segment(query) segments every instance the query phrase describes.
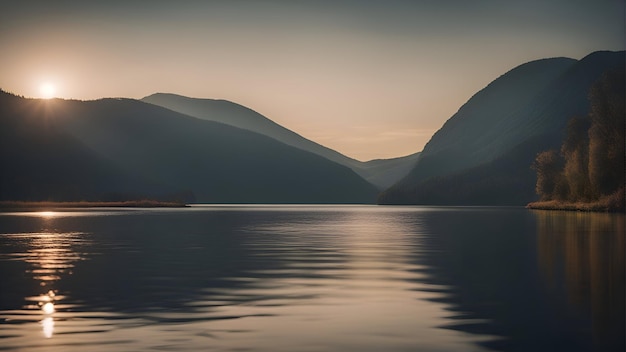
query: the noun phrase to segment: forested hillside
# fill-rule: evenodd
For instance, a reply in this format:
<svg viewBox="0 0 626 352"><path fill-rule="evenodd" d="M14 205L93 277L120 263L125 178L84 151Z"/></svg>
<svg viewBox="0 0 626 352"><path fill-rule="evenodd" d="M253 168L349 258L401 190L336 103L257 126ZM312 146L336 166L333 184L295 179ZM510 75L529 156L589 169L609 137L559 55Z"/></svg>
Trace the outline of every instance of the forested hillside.
<svg viewBox="0 0 626 352"><path fill-rule="evenodd" d="M591 106L590 113L583 117L573 117L568 123L566 136L559 151L553 149L541 152L536 159L534 165L537 175L536 191L542 202L532 203L530 207L541 208L573 208L595 210L624 210L625 174L625 120L626 74L623 70L607 72L591 89L589 96Z"/></svg>

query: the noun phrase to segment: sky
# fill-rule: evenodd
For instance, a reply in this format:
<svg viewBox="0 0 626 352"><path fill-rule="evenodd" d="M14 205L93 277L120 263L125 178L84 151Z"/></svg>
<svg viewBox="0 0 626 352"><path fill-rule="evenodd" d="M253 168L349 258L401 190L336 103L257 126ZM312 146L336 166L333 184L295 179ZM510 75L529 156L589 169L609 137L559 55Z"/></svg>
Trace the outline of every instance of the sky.
<svg viewBox="0 0 626 352"><path fill-rule="evenodd" d="M110 97L140 98L160 91L201 98L226 99L246 106L305 137L359 160L396 157L420 151L430 138L472 95L509 70L528 61L551 57L568 57L579 59L596 50L625 50L625 0L533 0L523 1L482 0L472 1L450 0L361 0L277 1L261 0L199 1L35 1L21 0L0 6L0 89L29 97L42 97L48 93L60 98L88 100Z"/></svg>

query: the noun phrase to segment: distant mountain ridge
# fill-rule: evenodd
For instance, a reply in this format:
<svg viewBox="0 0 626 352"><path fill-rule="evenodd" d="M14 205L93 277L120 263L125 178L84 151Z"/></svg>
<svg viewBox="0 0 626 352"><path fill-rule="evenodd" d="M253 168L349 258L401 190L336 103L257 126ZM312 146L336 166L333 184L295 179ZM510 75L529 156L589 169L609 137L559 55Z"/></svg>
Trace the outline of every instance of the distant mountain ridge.
<svg viewBox="0 0 626 352"><path fill-rule="evenodd" d="M265 135L291 146L311 152L350 168L369 182L375 185L381 189L385 189L405 176L411 170L419 156L419 152L407 156L390 159L373 160L366 162L360 162L310 140L276 123L255 111L239 104L225 100L206 99L192 98L170 93L156 93L141 99L142 101L169 109L187 115L202 119L221 123L248 130Z"/></svg>
<svg viewBox="0 0 626 352"><path fill-rule="evenodd" d="M571 117L587 115L589 108L587 97L590 87L605 71L625 67L625 52L593 52L580 60L564 58L543 59L520 65L495 80L476 94L453 115L426 145L416 165L405 178L381 194L379 202L387 204L500 204L523 205L535 199L534 188L535 177L530 167L538 151L559 147L566 123Z"/></svg>
<svg viewBox="0 0 626 352"><path fill-rule="evenodd" d="M104 99L92 101L24 99L1 91L0 128L2 140L0 159L3 170L0 180L0 200L101 200L115 194L155 197L175 193L182 194L198 202L217 203L373 203L378 190L346 167L329 161L317 155L283 144L263 135L219 123L201 120L150 104L130 99Z"/></svg>
<svg viewBox="0 0 626 352"><path fill-rule="evenodd" d="M246 107L223 100L198 99L160 93L139 100L129 99L103 99L92 101L26 99L0 90L0 200L122 200L148 198L216 203L373 203L380 189L394 183L378 196L378 202L384 204L485 205L523 205L535 199L535 173L530 167L538 152L560 147L567 121L573 117L586 115L589 111L588 90L606 71L625 68L626 52L594 52L580 60L561 58L542 59L523 64L502 75L474 95L433 136L422 152L399 158L360 162L302 137Z"/></svg>

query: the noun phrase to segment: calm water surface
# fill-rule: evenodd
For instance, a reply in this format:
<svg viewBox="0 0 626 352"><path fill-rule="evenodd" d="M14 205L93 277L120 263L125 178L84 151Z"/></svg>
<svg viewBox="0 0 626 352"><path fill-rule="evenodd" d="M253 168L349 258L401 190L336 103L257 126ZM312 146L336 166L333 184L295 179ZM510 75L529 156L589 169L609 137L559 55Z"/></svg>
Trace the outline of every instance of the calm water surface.
<svg viewBox="0 0 626 352"><path fill-rule="evenodd" d="M0 350L49 351L171 351L499 351L624 351L625 249L624 214L593 214L531 211L521 208L446 208L359 206L198 206L178 209L70 209L46 212L0 212Z"/></svg>

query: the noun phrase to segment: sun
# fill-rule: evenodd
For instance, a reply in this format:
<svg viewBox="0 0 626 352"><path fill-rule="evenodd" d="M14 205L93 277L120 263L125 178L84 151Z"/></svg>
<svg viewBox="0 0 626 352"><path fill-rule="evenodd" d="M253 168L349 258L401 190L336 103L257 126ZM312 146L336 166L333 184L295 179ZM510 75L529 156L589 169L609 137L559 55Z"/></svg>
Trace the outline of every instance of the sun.
<svg viewBox="0 0 626 352"><path fill-rule="evenodd" d="M46 99L50 99L54 97L56 92L56 88L54 84L47 82L41 84L39 88L40 92L42 98Z"/></svg>

